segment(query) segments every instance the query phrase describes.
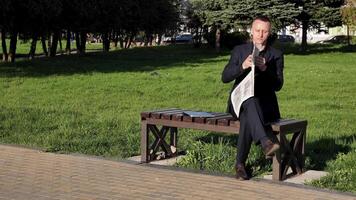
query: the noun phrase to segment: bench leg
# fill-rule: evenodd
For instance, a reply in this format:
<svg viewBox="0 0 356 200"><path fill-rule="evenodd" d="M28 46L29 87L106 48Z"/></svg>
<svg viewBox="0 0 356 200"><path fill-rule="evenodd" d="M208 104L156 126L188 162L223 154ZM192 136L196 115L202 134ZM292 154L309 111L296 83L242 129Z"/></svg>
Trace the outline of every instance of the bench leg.
<svg viewBox="0 0 356 200"><path fill-rule="evenodd" d="M294 133L293 137L290 144L292 148L292 150L295 156L295 165L299 167L300 169L299 171L298 168L293 172L297 172L298 174L302 173L302 170L304 166L305 160L305 155L304 157L306 134L306 130L305 128L296 133Z"/></svg>
<svg viewBox="0 0 356 200"><path fill-rule="evenodd" d="M156 154L160 147L165 153L165 157L172 157L177 155L177 132L178 132L176 127L174 127L162 126L161 130L156 125L152 124L147 124L147 120L142 120L141 123L141 162L149 162L155 159L157 155ZM168 131L170 134L170 144L167 143L165 139L167 135ZM150 145L150 132L154 136L155 140Z"/></svg>
<svg viewBox="0 0 356 200"><path fill-rule="evenodd" d="M142 120L141 123L141 162L149 162L148 152L149 138L148 139L149 134L148 133L147 122L146 120Z"/></svg>
<svg viewBox="0 0 356 200"><path fill-rule="evenodd" d="M277 150L273 157L272 170L272 180L276 180L278 181L282 180L282 176L281 161L281 153L283 150L282 144L280 148L278 151ZM280 140L280 134L277 134L277 138L279 142Z"/></svg>
<svg viewBox="0 0 356 200"><path fill-rule="evenodd" d="M178 131L176 127L171 127L170 130L170 147L172 152L172 156L177 156L177 137Z"/></svg>
<svg viewBox="0 0 356 200"><path fill-rule="evenodd" d="M289 142L286 137L286 133L281 132L277 136L281 147L279 151L278 150L273 158L273 171L272 180L283 180L287 178L287 173L290 166L293 174L301 174L304 166L304 149L305 145L306 131L305 133L306 128L304 128L297 132L293 133L292 139Z"/></svg>

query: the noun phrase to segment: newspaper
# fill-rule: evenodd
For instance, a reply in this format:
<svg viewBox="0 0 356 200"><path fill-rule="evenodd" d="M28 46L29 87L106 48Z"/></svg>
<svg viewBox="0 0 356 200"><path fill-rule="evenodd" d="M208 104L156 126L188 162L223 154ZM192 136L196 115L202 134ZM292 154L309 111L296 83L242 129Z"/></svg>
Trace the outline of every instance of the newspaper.
<svg viewBox="0 0 356 200"><path fill-rule="evenodd" d="M242 103L246 100L254 96L255 73L255 58L260 55L259 54L260 52L258 48L254 45L252 55L253 56L252 61L251 71L248 74L239 84L233 91L231 95L231 100L233 107L235 113L238 118L239 114Z"/></svg>

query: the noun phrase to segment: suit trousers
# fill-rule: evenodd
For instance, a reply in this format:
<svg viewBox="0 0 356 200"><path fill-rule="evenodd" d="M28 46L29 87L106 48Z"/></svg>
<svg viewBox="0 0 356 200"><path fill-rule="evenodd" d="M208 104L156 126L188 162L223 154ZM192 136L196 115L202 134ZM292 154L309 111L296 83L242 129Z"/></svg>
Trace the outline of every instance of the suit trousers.
<svg viewBox="0 0 356 200"><path fill-rule="evenodd" d="M238 143L237 149L238 147L237 160L237 164L245 164L251 147L252 141L259 143L263 138L267 137L267 133L266 128L264 124L263 114L257 98L253 97L246 100L241 106L240 115L239 114L240 122L240 127Z"/></svg>

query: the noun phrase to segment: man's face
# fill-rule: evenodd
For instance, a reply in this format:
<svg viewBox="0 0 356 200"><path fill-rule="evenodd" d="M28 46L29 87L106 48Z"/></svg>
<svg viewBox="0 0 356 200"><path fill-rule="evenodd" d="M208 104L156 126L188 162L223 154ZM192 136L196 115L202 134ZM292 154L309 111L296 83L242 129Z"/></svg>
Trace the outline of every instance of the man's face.
<svg viewBox="0 0 356 200"><path fill-rule="evenodd" d="M255 44L266 45L267 39L270 34L271 25L269 22L265 22L257 19L257 20L254 21L252 25L252 39Z"/></svg>

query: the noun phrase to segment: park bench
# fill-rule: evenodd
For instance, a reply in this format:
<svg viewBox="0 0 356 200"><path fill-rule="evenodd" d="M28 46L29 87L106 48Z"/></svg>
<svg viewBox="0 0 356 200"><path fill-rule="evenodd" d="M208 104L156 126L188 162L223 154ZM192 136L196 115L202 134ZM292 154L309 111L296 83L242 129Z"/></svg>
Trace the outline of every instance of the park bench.
<svg viewBox="0 0 356 200"><path fill-rule="evenodd" d="M224 133L238 134L240 122L227 113L211 113L215 117L191 117L184 114L185 110L172 108L170 109L142 112L141 115L141 162L147 163L156 159L159 148L165 153L165 157L173 157L177 156L177 140L178 128L189 128ZM307 120L282 119L271 124L271 129L276 136L280 144L280 148L273 157L272 169L272 180L284 180L290 175L301 174L304 166L304 150L306 134ZM287 171L290 167L293 172L289 175ZM165 136L170 135L169 140ZM151 139L150 138L150 133L152 134ZM153 139L155 141L149 141Z"/></svg>

